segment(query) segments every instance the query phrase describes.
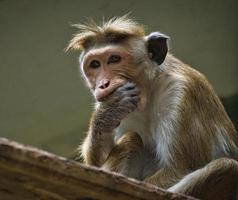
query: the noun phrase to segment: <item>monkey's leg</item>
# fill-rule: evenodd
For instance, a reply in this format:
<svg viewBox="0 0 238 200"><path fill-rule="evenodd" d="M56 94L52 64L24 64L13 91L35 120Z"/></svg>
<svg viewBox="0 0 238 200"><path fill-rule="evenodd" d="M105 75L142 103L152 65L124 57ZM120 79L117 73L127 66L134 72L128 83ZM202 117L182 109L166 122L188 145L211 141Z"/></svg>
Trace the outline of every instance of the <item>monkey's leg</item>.
<svg viewBox="0 0 238 200"><path fill-rule="evenodd" d="M151 176L145 179L144 181L151 184L156 185L159 187L166 189L172 186L176 183L183 177L182 174L183 173L179 174L176 172L175 172L173 168L166 168L166 167L161 169Z"/></svg>
<svg viewBox="0 0 238 200"><path fill-rule="evenodd" d="M221 158L211 162L206 166L187 175L180 181L177 184L167 190L173 192L177 192L182 193L203 199L238 199L238 162L232 159L226 158Z"/></svg>
<svg viewBox="0 0 238 200"><path fill-rule="evenodd" d="M108 157L102 167L102 168L110 171L114 171L135 178L139 178L140 170L138 169L140 165L136 165L136 159L139 158L141 151L142 153L143 147L143 143L141 138L137 133L133 132L127 132L117 141L115 145L112 149ZM134 162L134 166L133 168L133 163L131 162Z"/></svg>

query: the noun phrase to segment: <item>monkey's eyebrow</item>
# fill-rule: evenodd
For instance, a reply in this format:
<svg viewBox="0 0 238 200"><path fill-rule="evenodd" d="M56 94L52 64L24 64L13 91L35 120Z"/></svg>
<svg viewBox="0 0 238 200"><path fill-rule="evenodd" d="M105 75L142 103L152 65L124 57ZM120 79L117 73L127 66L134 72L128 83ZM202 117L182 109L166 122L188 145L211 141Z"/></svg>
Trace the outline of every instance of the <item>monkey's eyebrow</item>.
<svg viewBox="0 0 238 200"><path fill-rule="evenodd" d="M128 34L118 33L108 33L106 36L107 42L110 43L120 43L128 39L129 37L129 35Z"/></svg>
<svg viewBox="0 0 238 200"><path fill-rule="evenodd" d="M91 56L95 56L103 53L108 54L124 54L125 52L125 51L122 47L115 45L109 45L105 46L98 46L98 47L96 46L90 50L88 50L88 51L84 53L84 60L85 60L91 57Z"/></svg>

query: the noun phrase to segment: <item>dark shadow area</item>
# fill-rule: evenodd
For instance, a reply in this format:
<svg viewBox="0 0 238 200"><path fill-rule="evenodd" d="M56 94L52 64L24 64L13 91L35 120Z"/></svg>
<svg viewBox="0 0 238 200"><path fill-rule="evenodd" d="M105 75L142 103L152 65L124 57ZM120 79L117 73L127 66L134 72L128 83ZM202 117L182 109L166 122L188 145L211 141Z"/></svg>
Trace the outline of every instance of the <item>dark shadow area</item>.
<svg viewBox="0 0 238 200"><path fill-rule="evenodd" d="M220 99L222 100L224 107L225 105L225 108L228 113L228 114L230 117L236 128L237 131L238 129L238 93L235 94L231 96L227 97L224 97Z"/></svg>

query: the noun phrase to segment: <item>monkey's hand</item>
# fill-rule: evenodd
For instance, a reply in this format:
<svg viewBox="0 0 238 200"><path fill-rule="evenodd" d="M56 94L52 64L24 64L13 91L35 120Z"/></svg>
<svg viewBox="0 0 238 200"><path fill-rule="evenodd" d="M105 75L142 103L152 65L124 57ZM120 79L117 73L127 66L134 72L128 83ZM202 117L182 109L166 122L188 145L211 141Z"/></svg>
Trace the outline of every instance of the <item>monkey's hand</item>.
<svg viewBox="0 0 238 200"><path fill-rule="evenodd" d="M140 98L139 96L140 92L139 90L134 83L126 83L118 88L109 96L102 102L96 114L95 122L94 125L96 125L96 129L102 133L105 132L111 132L120 124L121 120L122 120L127 117L128 114L134 111L137 107Z"/></svg>

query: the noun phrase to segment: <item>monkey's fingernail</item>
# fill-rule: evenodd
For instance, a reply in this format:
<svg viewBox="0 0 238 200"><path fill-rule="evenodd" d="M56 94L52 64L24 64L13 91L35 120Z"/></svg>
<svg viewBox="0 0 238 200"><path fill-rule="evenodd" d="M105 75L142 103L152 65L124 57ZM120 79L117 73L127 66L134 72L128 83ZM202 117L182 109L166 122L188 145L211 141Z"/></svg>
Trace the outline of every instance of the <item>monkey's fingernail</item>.
<svg viewBox="0 0 238 200"><path fill-rule="evenodd" d="M136 84L132 82L128 82L124 85L128 87L133 86Z"/></svg>
<svg viewBox="0 0 238 200"><path fill-rule="evenodd" d="M130 90L135 88L135 86L130 86L125 88L127 89L125 90Z"/></svg>

